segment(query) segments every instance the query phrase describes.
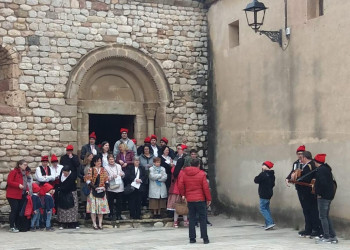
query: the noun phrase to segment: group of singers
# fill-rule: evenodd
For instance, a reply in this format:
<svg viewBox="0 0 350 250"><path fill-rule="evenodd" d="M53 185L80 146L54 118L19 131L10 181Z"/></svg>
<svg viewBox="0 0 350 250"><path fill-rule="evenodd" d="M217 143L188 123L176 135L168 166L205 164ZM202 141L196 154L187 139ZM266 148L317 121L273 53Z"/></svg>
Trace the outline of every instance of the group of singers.
<svg viewBox="0 0 350 250"><path fill-rule="evenodd" d="M296 152L298 159L294 162L292 170L286 179L286 185L289 187L292 182L295 186L303 212L305 220L305 226L304 230L299 231L299 236L304 237L315 238L317 243L339 243L331 221L329 217L330 206L332 201L334 198L337 186L336 182L332 173L332 168L325 162L326 158L326 154L317 154L313 160L311 152L306 151L304 144L298 148Z"/></svg>

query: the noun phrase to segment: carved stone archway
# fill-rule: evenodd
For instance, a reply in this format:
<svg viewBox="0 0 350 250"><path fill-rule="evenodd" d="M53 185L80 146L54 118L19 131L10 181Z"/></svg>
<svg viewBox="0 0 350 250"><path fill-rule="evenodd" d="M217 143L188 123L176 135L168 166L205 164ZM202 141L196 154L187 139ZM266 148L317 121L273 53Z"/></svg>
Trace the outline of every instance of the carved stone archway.
<svg viewBox="0 0 350 250"><path fill-rule="evenodd" d="M66 103L77 107L77 143L79 148L88 140L87 136L89 129L89 121L88 114L104 114L135 115L135 138L139 141L149 134L153 133L171 136L166 126L166 107L172 99L170 88L163 71L156 61L144 53L130 46L113 45L109 45L94 50L85 55L75 67L71 74L68 84L66 94Z"/></svg>

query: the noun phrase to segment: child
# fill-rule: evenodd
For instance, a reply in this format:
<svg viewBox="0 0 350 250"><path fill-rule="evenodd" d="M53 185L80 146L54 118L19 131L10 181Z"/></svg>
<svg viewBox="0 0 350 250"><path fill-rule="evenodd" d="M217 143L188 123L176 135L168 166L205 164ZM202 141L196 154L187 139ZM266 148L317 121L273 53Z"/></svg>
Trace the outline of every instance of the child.
<svg viewBox="0 0 350 250"><path fill-rule="evenodd" d="M53 195L55 192L54 187L48 183L45 183L42 187L43 191L45 192L44 203L43 210L44 208L44 218L46 218L46 222L45 220L46 226L46 231L51 232L55 230L51 227L51 220L53 212L53 208L55 207L54 202Z"/></svg>
<svg viewBox="0 0 350 250"><path fill-rule="evenodd" d="M40 188L38 184L34 183L32 185L32 189L33 193L31 197L32 198L33 208L33 213L31 221L31 231L34 232L37 230L35 229L39 229L40 217L40 208L42 208L41 201L39 197Z"/></svg>
<svg viewBox="0 0 350 250"><path fill-rule="evenodd" d="M275 165L273 163L269 161L265 161L262 165L262 171L259 175L255 177L254 182L258 184L259 184L258 193L259 193L260 201L260 211L263 216L265 220L265 230L269 230L275 226L274 222L272 218L269 205L270 205L270 200L273 195L273 188L275 185L275 180L274 171L270 169Z"/></svg>
<svg viewBox="0 0 350 250"><path fill-rule="evenodd" d="M157 157L153 159L153 166L148 170L150 170L149 177L150 182L149 183L149 197L150 199L149 203L149 207L152 211L153 209L154 218L160 218L160 213L161 209L165 209L166 207L167 189L165 183L167 179L167 175L165 169L165 168L160 166L161 162L161 158Z"/></svg>

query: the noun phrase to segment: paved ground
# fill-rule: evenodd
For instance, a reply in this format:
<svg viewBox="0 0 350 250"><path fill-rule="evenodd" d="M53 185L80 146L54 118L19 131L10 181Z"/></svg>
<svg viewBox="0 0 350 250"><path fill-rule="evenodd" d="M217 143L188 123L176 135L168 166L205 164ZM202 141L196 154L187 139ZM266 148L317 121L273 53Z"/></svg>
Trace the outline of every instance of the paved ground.
<svg viewBox="0 0 350 250"><path fill-rule="evenodd" d="M57 230L54 232L44 232L10 233L3 229L0 230L0 249L28 249L32 250L41 249L95 249L133 249L137 250L150 249L164 249L169 250L176 249L213 249L217 250L222 249L252 249L256 250L263 249L276 249L280 250L289 249L297 250L312 249L350 249L350 242L340 239L339 244L328 244L319 245L314 243L314 240L303 238L299 238L296 231L291 229L278 229L270 231L264 231L258 224L249 222L238 221L221 216L216 217L211 217L210 220L215 226L209 228L209 236L211 243L208 245L203 245L202 240L197 238L197 244L188 244L188 228L180 228L176 229L163 227L163 228L107 228L102 231L95 231L89 228L82 228L78 230ZM197 232L199 235L199 228Z"/></svg>

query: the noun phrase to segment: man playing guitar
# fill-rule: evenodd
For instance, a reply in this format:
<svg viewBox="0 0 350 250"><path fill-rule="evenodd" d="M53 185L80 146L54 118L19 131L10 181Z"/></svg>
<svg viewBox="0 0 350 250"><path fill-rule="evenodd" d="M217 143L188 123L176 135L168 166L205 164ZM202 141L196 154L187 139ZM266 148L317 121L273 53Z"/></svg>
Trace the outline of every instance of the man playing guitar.
<svg viewBox="0 0 350 250"><path fill-rule="evenodd" d="M293 170L287 178L287 180L292 183L298 181L295 186L297 191L300 203L302 207L305 221L305 230L299 231L299 236L304 237L315 237L320 235L321 231L320 222L318 216L317 200L315 195L312 193L312 189L310 184L314 178L315 174L314 173L308 174L315 169L315 165L312 159L312 155L309 151L305 151L305 147L301 146L297 150L304 149L304 151L300 152L300 151L296 153L300 153L300 159L299 156L301 168L294 169L293 165ZM300 184L305 183L305 186Z"/></svg>

